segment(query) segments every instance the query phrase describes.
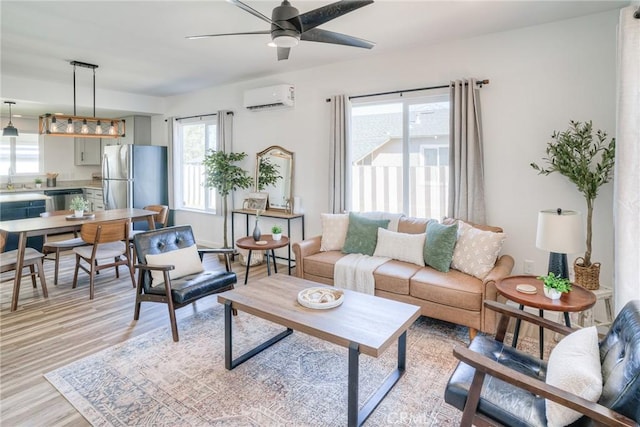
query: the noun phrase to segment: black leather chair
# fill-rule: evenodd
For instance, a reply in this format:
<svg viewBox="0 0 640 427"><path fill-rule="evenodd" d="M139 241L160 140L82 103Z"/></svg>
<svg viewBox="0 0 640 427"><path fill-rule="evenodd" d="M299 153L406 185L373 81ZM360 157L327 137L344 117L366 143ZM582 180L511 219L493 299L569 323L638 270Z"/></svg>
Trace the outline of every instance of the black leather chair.
<svg viewBox="0 0 640 427"><path fill-rule="evenodd" d="M233 249L198 249L201 261L204 253L223 254L225 258L225 271L204 271L171 280L169 272L174 269L175 265L153 266L147 265L146 256L152 254L161 254L189 247L196 244L191 227L187 225L169 227L136 234L133 240L138 260L135 268L139 270L137 286L134 319L139 320L141 303L146 301L165 303L168 307L172 330L173 340L179 341L175 310L206 296L232 289L237 281L236 275L231 269L230 257L233 253ZM164 285L152 286L151 271L163 271L164 279Z"/></svg>
<svg viewBox="0 0 640 427"><path fill-rule="evenodd" d="M485 306L502 314L495 338L483 335L477 336L468 347L454 347L454 355L460 360L445 389L445 401L463 411L462 426L546 426L545 399L552 400L585 415L570 426L637 426L640 419L640 301L630 301L619 313L608 332L599 343L603 382L603 393L596 404L545 383L546 363L535 356L523 353L503 343L509 318L514 316L557 332L568 335L573 329L498 303L486 301Z"/></svg>

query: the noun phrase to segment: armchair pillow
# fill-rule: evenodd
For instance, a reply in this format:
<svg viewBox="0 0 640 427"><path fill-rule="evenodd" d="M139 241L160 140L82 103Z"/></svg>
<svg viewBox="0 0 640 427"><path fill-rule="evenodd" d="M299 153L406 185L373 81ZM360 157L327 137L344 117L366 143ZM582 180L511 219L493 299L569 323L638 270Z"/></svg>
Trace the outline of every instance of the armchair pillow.
<svg viewBox="0 0 640 427"><path fill-rule="evenodd" d="M378 227L387 228L390 220L374 220L366 218L354 213L349 213L349 223L346 237L342 252L345 253L358 253L372 256L375 250L377 242L377 231Z"/></svg>
<svg viewBox="0 0 640 427"><path fill-rule="evenodd" d="M423 255L425 264L426 264L441 272L448 272L450 268L457 239L458 225L457 223L449 225L440 224L435 220L430 220L427 225L426 230L426 236Z"/></svg>
<svg viewBox="0 0 640 427"><path fill-rule="evenodd" d="M188 247L168 252L157 254L148 254L145 258L148 265L157 265L155 266L171 265L175 266L174 270L169 271L169 277L173 280L191 274L199 273L204 271L198 252L196 244ZM155 287L164 284L164 275L162 271L151 271L152 281L150 286Z"/></svg>
<svg viewBox="0 0 640 427"><path fill-rule="evenodd" d="M506 238L506 234L501 232L485 231L470 225L463 221L458 221L458 238L454 249L451 267L458 270L471 275L482 281L494 266L497 258L502 248L503 243Z"/></svg>
<svg viewBox="0 0 640 427"><path fill-rule="evenodd" d="M546 383L574 394L593 402L598 401L602 392L603 386L597 328L593 326L575 331L561 340L551 352L547 367ZM545 406L548 427L564 426L572 423L580 418L581 414L560 404L546 399Z"/></svg>
<svg viewBox="0 0 640 427"><path fill-rule="evenodd" d="M320 250L323 251L342 250L344 245L349 224L349 214L334 214L322 213L321 216L322 234L321 241L321 246Z"/></svg>
<svg viewBox="0 0 640 427"><path fill-rule="evenodd" d="M423 250L425 245L425 234L411 234L395 232L382 228L377 228L377 244L373 256L386 257L415 264L423 267L425 266L423 254Z"/></svg>

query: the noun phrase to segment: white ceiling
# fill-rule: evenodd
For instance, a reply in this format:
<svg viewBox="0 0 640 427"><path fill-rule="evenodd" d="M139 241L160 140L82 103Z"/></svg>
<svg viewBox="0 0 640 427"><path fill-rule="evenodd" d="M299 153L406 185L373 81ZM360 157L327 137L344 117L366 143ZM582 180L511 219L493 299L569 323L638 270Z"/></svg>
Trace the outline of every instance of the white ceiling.
<svg viewBox="0 0 640 427"><path fill-rule="evenodd" d="M187 35L260 30L268 29L268 24L226 1L96 1L48 1L2 0L0 4L1 20L1 76L13 76L50 82L71 83L73 69L68 62L74 60L96 64L96 86L101 89L156 96L175 95L221 84L385 53L414 46L470 37L586 15L626 6L630 1L518 1L413 1L381 0L325 24L321 28L375 41L377 45L371 50L319 43L302 42L292 50L289 61L277 61L275 49L266 46L269 35L233 36L194 40L184 39ZM243 0L268 17L279 1ZM331 2L294 0L292 4L303 13Z"/></svg>

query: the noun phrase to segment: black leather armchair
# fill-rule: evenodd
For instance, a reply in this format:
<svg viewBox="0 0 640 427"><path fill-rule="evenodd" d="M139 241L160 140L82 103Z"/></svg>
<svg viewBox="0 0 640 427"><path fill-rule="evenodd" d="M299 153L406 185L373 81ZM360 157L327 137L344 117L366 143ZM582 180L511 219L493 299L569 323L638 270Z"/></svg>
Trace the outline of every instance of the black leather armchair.
<svg viewBox="0 0 640 427"><path fill-rule="evenodd" d="M179 341L175 310L191 303L205 296L232 289L237 281L236 275L231 269L230 257L233 253L233 249L198 249L201 260L205 253L223 254L225 258L225 271L205 271L174 279L170 278L169 272L174 269L175 265L153 266L147 265L146 256L152 254L161 254L189 247L196 244L191 227L187 225L164 228L136 234L133 241L138 260L135 268L139 270L137 286L134 320L139 320L141 303L146 301L166 303L168 306L173 338L175 342ZM164 279L164 285L152 287L151 271L163 271Z"/></svg>
<svg viewBox="0 0 640 427"><path fill-rule="evenodd" d="M498 426L546 426L545 399L549 399L583 414L572 426L637 426L640 419L640 301L630 301L619 313L605 337L599 342L603 381L603 392L598 402L593 403L545 383L546 363L534 356L523 353L503 343L507 325L510 317L520 318L559 333L568 334L574 330L564 326L499 303L486 301L486 307L502 314L495 338L483 335L476 336L468 348L457 346L453 353L460 361L450 379L445 391L445 401L463 411L462 426Z"/></svg>

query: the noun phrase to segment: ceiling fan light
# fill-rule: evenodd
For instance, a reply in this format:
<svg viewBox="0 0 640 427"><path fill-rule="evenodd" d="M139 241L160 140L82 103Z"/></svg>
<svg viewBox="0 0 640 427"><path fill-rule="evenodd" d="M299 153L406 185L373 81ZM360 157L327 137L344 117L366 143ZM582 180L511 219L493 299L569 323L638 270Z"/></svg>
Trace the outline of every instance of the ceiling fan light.
<svg viewBox="0 0 640 427"><path fill-rule="evenodd" d="M273 42L277 47L288 48L294 47L298 45L299 41L299 39L295 37L286 35L280 35L282 36L277 36L273 38Z"/></svg>

